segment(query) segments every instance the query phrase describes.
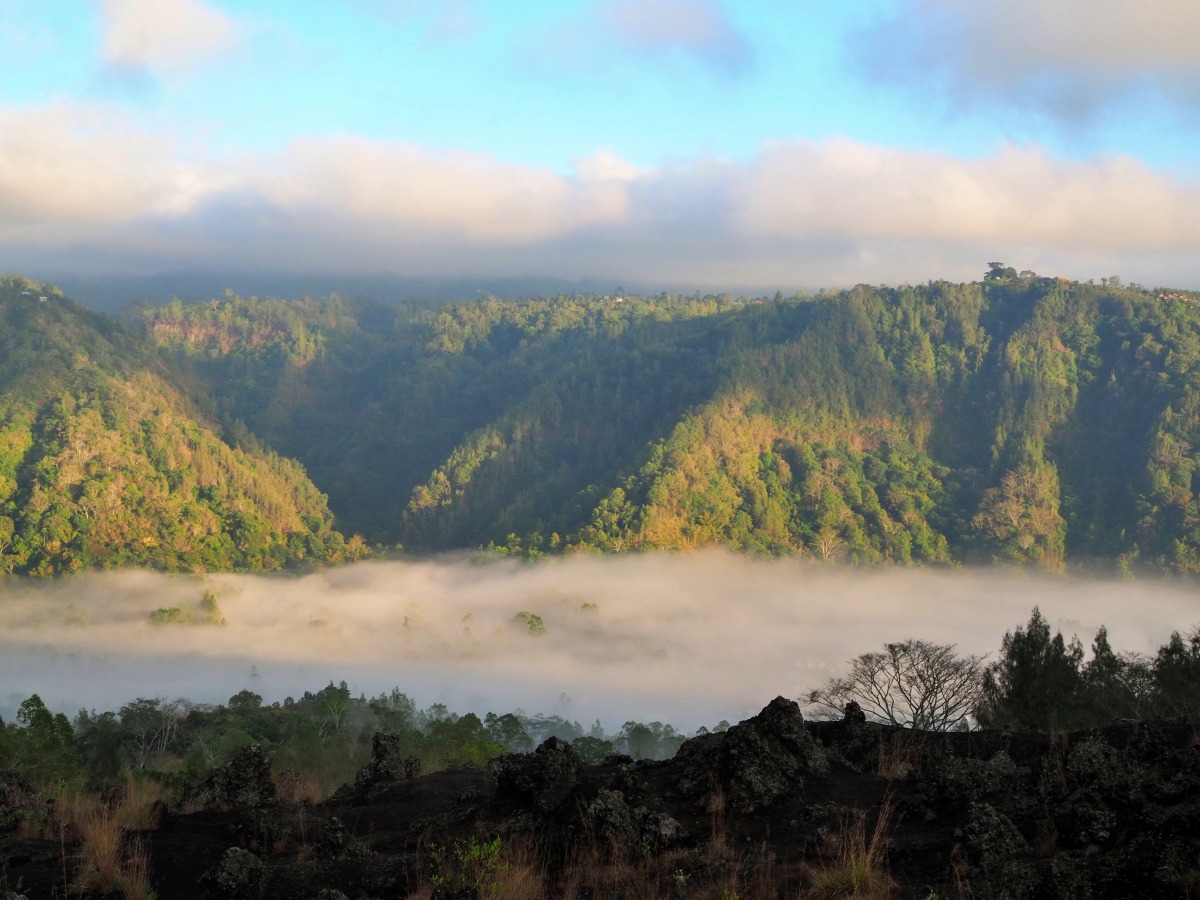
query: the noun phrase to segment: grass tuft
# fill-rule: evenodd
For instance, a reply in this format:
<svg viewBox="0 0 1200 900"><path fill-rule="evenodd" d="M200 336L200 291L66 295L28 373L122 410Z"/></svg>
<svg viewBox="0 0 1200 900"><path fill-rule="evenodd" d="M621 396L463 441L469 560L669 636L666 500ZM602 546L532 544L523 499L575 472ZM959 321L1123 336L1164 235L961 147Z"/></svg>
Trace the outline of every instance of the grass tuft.
<svg viewBox="0 0 1200 900"><path fill-rule="evenodd" d="M809 889L805 895L823 900L835 898L858 898L874 900L892 897L895 885L886 869L886 848L892 815L891 802L885 802L880 808L870 835L867 834L866 813L860 816L833 839L833 861L811 871Z"/></svg>
<svg viewBox="0 0 1200 900"><path fill-rule="evenodd" d="M97 804L81 812L74 825L81 843L79 865L75 883L82 890L92 890L108 894L118 888L122 873L122 854L124 831L115 812L101 804Z"/></svg>

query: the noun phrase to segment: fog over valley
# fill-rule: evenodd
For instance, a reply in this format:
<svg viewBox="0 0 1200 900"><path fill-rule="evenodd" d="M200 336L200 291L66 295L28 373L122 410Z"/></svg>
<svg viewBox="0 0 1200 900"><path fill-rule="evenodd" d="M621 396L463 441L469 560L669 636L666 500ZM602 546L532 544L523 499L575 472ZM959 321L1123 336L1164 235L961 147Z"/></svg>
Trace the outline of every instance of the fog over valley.
<svg viewBox="0 0 1200 900"><path fill-rule="evenodd" d="M847 659L909 637L956 645L961 653L996 654L1004 633L1024 623L1036 604L1053 627L1089 646L1103 624L1115 650L1153 654L1173 630L1187 630L1200 620L1198 589L1182 583L1037 577L1003 570L855 569L820 566L798 559L758 560L714 550L694 553L569 557L532 564L474 556L446 557L420 562L366 562L298 577L237 575L173 576L137 571L83 575L50 582L6 581L0 591L0 712L9 722L20 701L36 691L52 709L72 715L80 708L114 709L138 696L222 703L246 687L273 703L345 679L354 693L375 694L397 686L423 707L441 701L458 713L521 709L616 727L628 719L665 721L685 730L748 717L778 694L797 698L844 669ZM205 624L204 593L214 596L223 625ZM174 609L184 622L154 622L153 611Z"/></svg>

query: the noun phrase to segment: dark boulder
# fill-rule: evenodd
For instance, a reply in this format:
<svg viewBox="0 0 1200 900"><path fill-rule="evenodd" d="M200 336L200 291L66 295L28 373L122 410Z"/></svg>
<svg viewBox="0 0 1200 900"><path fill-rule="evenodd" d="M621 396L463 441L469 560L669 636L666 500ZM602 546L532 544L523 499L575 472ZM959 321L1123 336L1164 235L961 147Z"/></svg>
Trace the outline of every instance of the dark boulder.
<svg viewBox="0 0 1200 900"><path fill-rule="evenodd" d="M569 743L551 736L531 754L505 754L489 762L488 771L496 785L496 800L500 803L526 808L540 815L546 815L559 809L578 787L580 770L585 764Z"/></svg>
<svg viewBox="0 0 1200 900"><path fill-rule="evenodd" d="M273 802L276 797L276 790L270 774L270 759L259 743L253 743L240 750L228 762L212 771L207 777L189 782L183 789L183 802L194 802L206 807L217 807L254 808Z"/></svg>
<svg viewBox="0 0 1200 900"><path fill-rule="evenodd" d="M856 701L852 700L845 705L843 718L843 722L849 725L861 725L866 723L867 719L866 715L859 704Z"/></svg>
<svg viewBox="0 0 1200 900"><path fill-rule="evenodd" d="M976 803L969 807L967 816L968 822L963 831L963 842L972 868L968 876L972 888L977 891L989 888L998 896L1016 898L1032 896L1037 890L1039 879L1032 861L1029 845L1015 824L1005 815L990 804Z"/></svg>
<svg viewBox="0 0 1200 900"><path fill-rule="evenodd" d="M1017 766L1006 752L1000 750L989 759L949 757L929 766L917 779L917 792L925 811L933 813L955 813L974 803L990 803L1002 807L1031 793L1032 777L1030 770Z"/></svg>
<svg viewBox="0 0 1200 900"><path fill-rule="evenodd" d="M352 834L338 817L334 816L325 823L317 843L312 852L312 858L319 860L361 860L370 857L370 851L366 845Z"/></svg>
<svg viewBox="0 0 1200 900"><path fill-rule="evenodd" d="M590 834L603 846L622 852L657 853L677 845L688 836L679 822L665 812L651 810L644 806L631 806L624 794L615 789L601 789L588 806L584 817Z"/></svg>
<svg viewBox="0 0 1200 900"><path fill-rule="evenodd" d="M692 739L681 747L674 760L680 768L679 789L682 794L700 802L709 802L714 795L722 793L728 809L743 811L769 806L782 798L799 794L807 778L828 772L829 765L825 750L807 730L798 703L778 696L756 716L744 721L724 732Z"/></svg>
<svg viewBox="0 0 1200 900"><path fill-rule="evenodd" d="M266 869L261 859L249 851L239 847L229 847L222 856L216 866L203 880L214 886L219 896L226 898L250 898L258 896L260 887L266 874Z"/></svg>
<svg viewBox="0 0 1200 900"><path fill-rule="evenodd" d="M365 804L380 789L396 782L415 779L420 773L420 759L405 756L401 750L401 735L380 732L376 732L372 739L372 757L358 772L353 783L341 786L331 799L333 804Z"/></svg>

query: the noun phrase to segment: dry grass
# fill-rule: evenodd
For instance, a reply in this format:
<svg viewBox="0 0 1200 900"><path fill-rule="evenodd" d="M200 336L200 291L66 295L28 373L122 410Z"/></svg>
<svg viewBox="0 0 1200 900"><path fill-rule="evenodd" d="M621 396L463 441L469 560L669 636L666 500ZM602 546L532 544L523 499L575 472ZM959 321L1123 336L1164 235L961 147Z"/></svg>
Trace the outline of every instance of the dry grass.
<svg viewBox="0 0 1200 900"><path fill-rule="evenodd" d="M892 734L886 742L881 741L878 751L877 774L894 781L904 780L921 771L921 766L924 742L922 738L907 735L901 732Z"/></svg>
<svg viewBox="0 0 1200 900"><path fill-rule="evenodd" d="M741 854L731 850L732 838L724 829L717 829L716 843L690 849L679 849L638 859L618 854L605 854L596 849L584 850L574 856L553 889L543 896L576 900L587 897L608 897L632 900L665 900L669 898L692 898L706 900L778 900L785 875L773 852L766 845Z"/></svg>
<svg viewBox="0 0 1200 900"><path fill-rule="evenodd" d="M283 803L296 805L304 803L317 804L327 799L334 791L314 772L289 769L272 775L278 799Z"/></svg>
<svg viewBox="0 0 1200 900"><path fill-rule="evenodd" d="M497 872L489 891L484 895L492 900L532 900L547 896L545 889L547 881L547 867L543 856L532 842L520 842L514 849L505 852L506 865L501 871Z"/></svg>
<svg viewBox="0 0 1200 900"><path fill-rule="evenodd" d="M810 870L809 887L802 896L816 898L857 898L879 900L893 896L895 886L886 869L886 848L892 815L891 802L885 802L880 808L873 828L868 836L865 813L860 816L831 841L833 861Z"/></svg>
<svg viewBox="0 0 1200 900"><path fill-rule="evenodd" d="M78 870L73 885L76 891L82 893L94 891L102 893L120 892L126 900L145 900L151 893L149 877L149 860L142 842L139 838L127 839L127 832L122 828L116 811L100 807L88 813L77 825L81 839Z"/></svg>
<svg viewBox="0 0 1200 900"><path fill-rule="evenodd" d="M21 815L17 823L16 833L19 838L30 840L55 840L58 835L55 829L52 810L47 808L26 809Z"/></svg>
<svg viewBox="0 0 1200 900"><path fill-rule="evenodd" d="M870 859L870 875L857 881L858 893L835 891L822 894L809 891L785 893L785 883L799 874L796 869L787 870L765 844L739 854L730 848L734 841L723 829L717 832L718 844L640 856L585 845L572 855L563 869L552 872L542 849L530 842L499 843L495 857L469 851L490 846L492 842L469 842L459 845L431 845L424 886L407 896L407 900L432 900L439 890L476 890L482 900L582 900L586 898L620 898L626 900L769 900L826 896L881 898L890 896L891 883L882 867L882 847L887 823L879 826L868 840L861 822L847 832L862 845L859 855ZM833 885L832 877L823 884Z"/></svg>
<svg viewBox="0 0 1200 900"><path fill-rule="evenodd" d="M583 900L587 898L620 898L624 900L804 900L840 897L879 900L892 897L897 889L886 868L886 847L893 824L892 806L885 802L873 820L865 814L848 823L836 837L830 839L819 863L783 863L766 843L749 847L736 835L719 793L710 798L711 840L700 846L655 853L646 849L604 846L602 842L583 839L563 865L551 865L547 849L530 841L485 839L426 844L421 854L424 864L421 888L408 896L408 900L431 900L441 892L464 890L487 900Z"/></svg>
<svg viewBox="0 0 1200 900"><path fill-rule="evenodd" d="M951 872L954 878L955 896L956 900L974 900L974 894L967 879L964 876L964 866L956 864L951 867Z"/></svg>
<svg viewBox="0 0 1200 900"><path fill-rule="evenodd" d="M130 831L149 830L156 826L166 793L159 782L131 778L109 799L75 789L62 789L43 808L41 816L25 818L20 825L23 836L60 842L63 846L64 878L69 845L78 844L76 873L69 889L74 893L119 893L128 900L143 900L151 894L149 880L149 861L142 842L129 836Z"/></svg>
<svg viewBox="0 0 1200 900"><path fill-rule="evenodd" d="M714 788L708 796L706 803L706 809L710 817L710 837L709 852L715 856L724 856L729 852L731 845L731 829L728 815L726 798L723 790L714 783Z"/></svg>
<svg viewBox="0 0 1200 900"><path fill-rule="evenodd" d="M150 873L149 858L144 844L140 838L134 838L129 845L124 866L121 886L124 896L124 900L148 900L155 895L151 889L149 877Z"/></svg>
<svg viewBox="0 0 1200 900"><path fill-rule="evenodd" d="M82 812L74 824L81 841L79 867L75 882L80 889L90 889L105 893L113 891L118 887L122 873L122 854L125 832L113 811L100 805Z"/></svg>
<svg viewBox="0 0 1200 900"><path fill-rule="evenodd" d="M162 811L169 798L168 792L161 782L149 779L135 779L131 778L126 781L120 800L114 808L123 828L127 830L152 830L158 826Z"/></svg>

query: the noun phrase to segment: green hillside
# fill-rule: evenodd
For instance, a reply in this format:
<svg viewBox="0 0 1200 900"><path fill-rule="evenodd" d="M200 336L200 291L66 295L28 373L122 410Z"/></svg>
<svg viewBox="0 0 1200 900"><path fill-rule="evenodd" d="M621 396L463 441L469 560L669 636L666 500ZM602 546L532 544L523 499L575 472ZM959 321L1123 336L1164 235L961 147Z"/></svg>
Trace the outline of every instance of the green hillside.
<svg viewBox="0 0 1200 900"><path fill-rule="evenodd" d="M262 450L251 441L237 448L225 443L174 385L167 367L147 344L110 319L81 308L50 286L13 277L0 279L0 572L50 574L87 568L135 565L170 570L242 569L269 570L301 562L342 558L347 552L340 534L334 532L327 503L296 462Z"/></svg>
<svg viewBox="0 0 1200 900"><path fill-rule="evenodd" d="M1052 280L995 265L979 283L884 287L764 301L727 297L565 297L455 304L439 310L395 308L337 299L290 302L235 298L145 312L146 331L208 401L213 414L303 462L346 528L423 551L492 545L521 553L694 547L717 543L756 553L795 553L867 563L944 563L993 560L1057 571L1073 564L1187 573L1200 568L1200 527L1193 475L1200 457L1200 316L1190 294Z"/></svg>

